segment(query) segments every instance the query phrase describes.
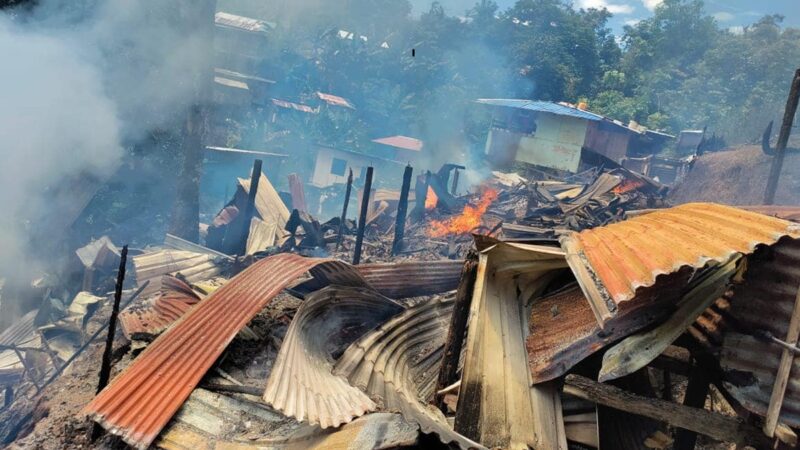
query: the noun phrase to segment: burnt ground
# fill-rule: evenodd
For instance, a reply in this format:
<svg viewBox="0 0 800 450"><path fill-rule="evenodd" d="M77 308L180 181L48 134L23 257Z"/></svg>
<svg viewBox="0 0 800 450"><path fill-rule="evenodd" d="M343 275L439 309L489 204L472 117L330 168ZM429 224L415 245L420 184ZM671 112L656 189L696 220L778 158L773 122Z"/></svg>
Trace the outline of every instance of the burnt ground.
<svg viewBox="0 0 800 450"><path fill-rule="evenodd" d="M42 396L35 402L19 399L10 412L17 417L32 413L32 420L20 430L16 440L6 448L12 449L40 449L44 450L77 449L125 449L130 448L116 437L107 434L92 444L90 438L93 423L80 411L96 394L99 370L106 336L102 334L93 344L65 370L64 374L45 389ZM284 335L300 301L282 292L248 325L259 338L255 339L236 338L206 377L220 380L220 371L247 386L263 388L273 364ZM130 365L140 351L131 348L130 344L119 331L115 343L115 359L112 370L112 379ZM110 308L106 305L95 314L88 330L93 333L108 316ZM12 417L3 414L0 419L4 421ZM32 398L34 393L32 389L29 393Z"/></svg>
<svg viewBox="0 0 800 450"><path fill-rule="evenodd" d="M763 203L763 198L772 158L763 153L760 146L751 145L734 148L730 150L705 154L700 156L683 182L672 189L668 198L671 203L676 204L691 202L712 202L733 205L759 205ZM786 156L774 204L783 205L800 205L800 201L796 194L800 189L800 152L789 152Z"/></svg>

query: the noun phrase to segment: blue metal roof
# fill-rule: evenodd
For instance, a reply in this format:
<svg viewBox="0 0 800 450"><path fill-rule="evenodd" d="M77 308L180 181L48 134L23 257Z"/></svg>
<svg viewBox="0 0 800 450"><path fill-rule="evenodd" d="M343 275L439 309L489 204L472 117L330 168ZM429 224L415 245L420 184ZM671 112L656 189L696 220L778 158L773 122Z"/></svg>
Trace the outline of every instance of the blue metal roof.
<svg viewBox="0 0 800 450"><path fill-rule="evenodd" d="M601 121L604 117L572 107L553 102L516 99L478 99L477 103L495 106L522 109L553 114L557 115L574 117L587 120L596 121Z"/></svg>

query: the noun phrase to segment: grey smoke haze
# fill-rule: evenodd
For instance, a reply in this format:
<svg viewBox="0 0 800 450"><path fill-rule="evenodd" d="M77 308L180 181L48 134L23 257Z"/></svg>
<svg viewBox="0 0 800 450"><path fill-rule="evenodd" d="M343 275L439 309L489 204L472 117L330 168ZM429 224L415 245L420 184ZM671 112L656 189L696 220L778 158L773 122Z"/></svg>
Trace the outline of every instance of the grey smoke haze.
<svg viewBox="0 0 800 450"><path fill-rule="evenodd" d="M41 0L33 10L0 13L0 58L4 63L0 78L0 227L0 274L34 263L25 258L29 252L30 230L40 218L58 216L59 208L69 209L70 195L61 195L58 202L51 201L51 192L62 183L85 176L106 179L122 161L125 147L155 129L172 127L185 116L184 110L192 98L193 87L187 74L212 52L201 46L193 31L179 25L193 2L158 2L127 0ZM54 225L47 238L58 240L64 237L63 224Z"/></svg>

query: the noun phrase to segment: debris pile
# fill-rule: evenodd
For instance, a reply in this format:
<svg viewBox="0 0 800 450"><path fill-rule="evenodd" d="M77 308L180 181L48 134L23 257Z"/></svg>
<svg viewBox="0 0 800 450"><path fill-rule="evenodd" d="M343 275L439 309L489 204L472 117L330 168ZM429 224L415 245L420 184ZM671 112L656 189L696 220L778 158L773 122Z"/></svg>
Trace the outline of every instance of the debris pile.
<svg viewBox="0 0 800 450"><path fill-rule="evenodd" d="M110 447L118 439L135 448L389 448L403 447L480 449L683 448L716 441L764 448L798 443L793 428L800 427L800 391L792 380L800 333L800 282L795 269L800 252L800 224L775 216L795 217L793 211L737 208L707 202L667 206L661 184L623 169L589 171L567 179L534 180L498 172L467 195L454 195L443 170L422 176L414 191L361 193L359 227L344 216L322 223L303 210L289 210L264 175L238 181L240 189L209 226L204 246L169 235L162 246L132 251L130 277L122 296L112 382L94 397L92 379L78 389L74 374L90 374L100 352L94 342L108 323L111 279L120 254L110 240L97 241L76 253L86 270L82 291L66 306L51 298L0 335L0 383L5 389L3 440L23 446L41 445L48 432L64 441L55 447L91 445L87 416L109 433L93 444ZM52 407L67 385L82 393L81 410L68 413ZM363 264L347 263L363 238ZM51 414L34 425L32 418L46 408Z"/></svg>

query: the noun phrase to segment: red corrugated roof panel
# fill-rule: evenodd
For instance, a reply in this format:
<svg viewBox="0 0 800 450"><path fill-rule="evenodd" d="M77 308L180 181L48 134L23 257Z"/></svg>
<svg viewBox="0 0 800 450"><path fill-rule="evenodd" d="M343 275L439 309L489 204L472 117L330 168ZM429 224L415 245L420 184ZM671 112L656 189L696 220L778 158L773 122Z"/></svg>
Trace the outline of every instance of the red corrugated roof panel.
<svg viewBox="0 0 800 450"><path fill-rule="evenodd" d="M423 141L415 138L400 135L372 140L373 142L413 151L421 151L424 145Z"/></svg>
<svg viewBox="0 0 800 450"><path fill-rule="evenodd" d="M151 344L134 362L91 402L85 407L85 412L111 432L122 437L125 442L138 448L147 448L184 402L205 374L240 330L278 293L305 272L345 285L364 285L365 281L352 267L342 262L326 259L310 259L291 254L279 254L258 262L241 273L192 309Z"/></svg>

